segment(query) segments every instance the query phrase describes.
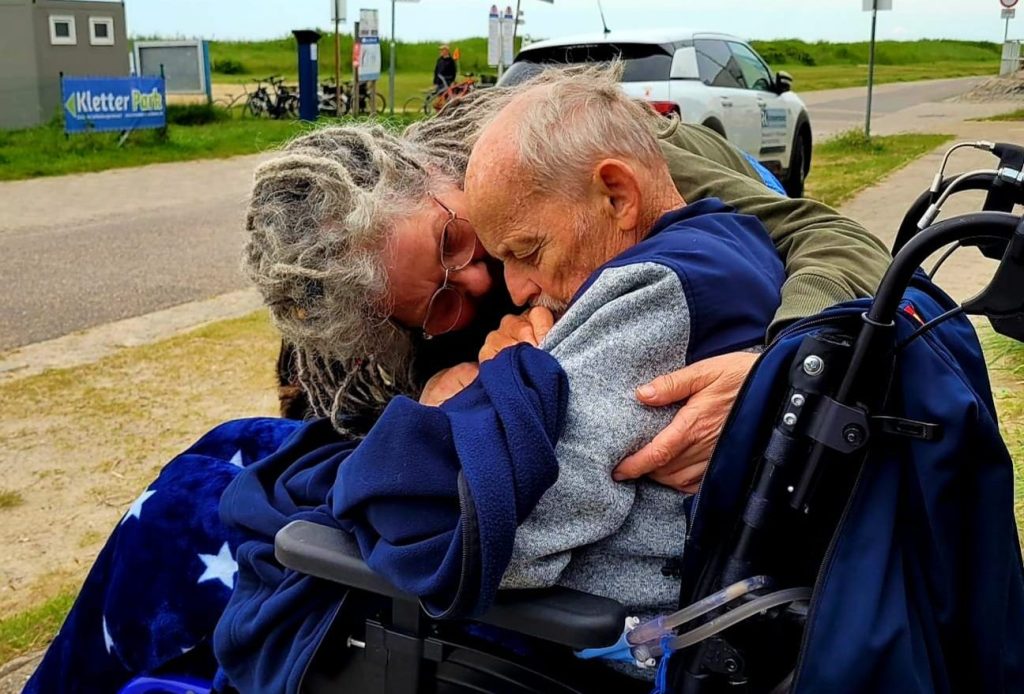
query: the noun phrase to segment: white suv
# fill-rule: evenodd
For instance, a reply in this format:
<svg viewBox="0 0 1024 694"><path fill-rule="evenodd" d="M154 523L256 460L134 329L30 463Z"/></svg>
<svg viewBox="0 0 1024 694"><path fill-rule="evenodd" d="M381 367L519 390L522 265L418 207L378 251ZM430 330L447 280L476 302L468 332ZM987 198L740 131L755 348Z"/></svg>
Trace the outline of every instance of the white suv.
<svg viewBox="0 0 1024 694"><path fill-rule="evenodd" d="M811 161L812 131L804 102L790 90L792 79L786 72L774 73L746 41L730 35L677 30L671 31L616 32L609 34L582 35L538 42L523 48L498 84L513 85L535 74L540 66L609 61L618 57L624 65L623 86L628 94L649 101L659 113L676 114L685 122L702 124L720 133L736 146L750 154L779 177L790 196L801 196Z"/></svg>

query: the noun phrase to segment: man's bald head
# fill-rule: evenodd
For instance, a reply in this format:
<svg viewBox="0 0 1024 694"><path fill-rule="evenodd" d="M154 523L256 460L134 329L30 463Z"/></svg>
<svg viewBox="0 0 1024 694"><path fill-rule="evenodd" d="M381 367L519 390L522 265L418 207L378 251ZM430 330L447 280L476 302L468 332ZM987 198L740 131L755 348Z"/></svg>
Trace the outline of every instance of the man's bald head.
<svg viewBox="0 0 1024 694"><path fill-rule="evenodd" d="M658 117L644 104L630 99L617 83L615 70L595 69L570 73L552 71L517 92L480 132L468 162L465 186L471 216L484 248L505 263L507 284L518 304L540 300L568 301L590 272L645 236L660 213L683 203L675 191L654 132Z"/></svg>

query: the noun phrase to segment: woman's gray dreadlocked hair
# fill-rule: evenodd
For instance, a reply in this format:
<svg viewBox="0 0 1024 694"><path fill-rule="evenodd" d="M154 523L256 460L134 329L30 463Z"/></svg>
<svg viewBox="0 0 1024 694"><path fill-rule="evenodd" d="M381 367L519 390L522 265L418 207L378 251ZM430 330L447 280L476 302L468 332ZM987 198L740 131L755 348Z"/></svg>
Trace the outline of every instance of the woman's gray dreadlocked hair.
<svg viewBox="0 0 1024 694"><path fill-rule="evenodd" d="M385 300L389 283L381 258L395 218L416 210L426 195L429 175L415 146L380 127L348 126L321 128L293 139L273 159L257 167L246 219L247 240L243 254L243 269L260 291L278 330L296 349L299 380L306 391L313 411L319 416L329 416L341 433L354 434L351 422L376 417L393 395L418 393L411 370L413 348L410 335L387 320L390 310Z"/></svg>

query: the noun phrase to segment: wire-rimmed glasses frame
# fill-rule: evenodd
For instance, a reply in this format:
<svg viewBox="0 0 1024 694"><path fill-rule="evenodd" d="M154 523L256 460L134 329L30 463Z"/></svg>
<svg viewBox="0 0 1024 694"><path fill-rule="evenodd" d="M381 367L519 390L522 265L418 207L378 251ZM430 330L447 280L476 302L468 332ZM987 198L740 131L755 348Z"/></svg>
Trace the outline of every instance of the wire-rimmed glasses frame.
<svg viewBox="0 0 1024 694"><path fill-rule="evenodd" d="M430 192L429 197L448 215L441 232L438 249L439 260L444 272L444 279L429 301L422 326L423 337L428 340L434 337L451 331L461 318L465 302L463 295L450 284L450 277L452 273L460 271L471 263L476 252L477 239L468 220L461 217ZM463 241L464 248L460 248L451 253L445 253L452 236L457 236L457 223L467 225L464 231L469 233L472 238L472 243L468 245ZM453 319L446 325L430 324L438 315L455 315ZM449 310L438 310L446 305Z"/></svg>

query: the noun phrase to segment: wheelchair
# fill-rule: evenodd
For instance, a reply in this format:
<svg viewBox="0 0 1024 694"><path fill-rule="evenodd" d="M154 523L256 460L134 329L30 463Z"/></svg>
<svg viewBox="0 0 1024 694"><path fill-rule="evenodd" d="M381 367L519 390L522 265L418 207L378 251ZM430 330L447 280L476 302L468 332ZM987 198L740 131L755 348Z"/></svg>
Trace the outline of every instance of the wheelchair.
<svg viewBox="0 0 1024 694"><path fill-rule="evenodd" d="M275 555L284 567L348 587L348 597L303 678L302 691L312 694L340 692L554 694L651 691L652 683L659 691L692 694L797 692L812 636L808 627L829 575L828 568L876 441L928 443L943 438L941 426L892 413L893 378L905 340L897 343L897 316L912 312L904 300L909 287L923 279L922 263L943 247L974 247L1000 262L991 281L977 297L923 320L908 339L917 339L962 314L987 317L996 332L1024 342L1024 218L1013 213L1015 205L1024 203L1024 148L1004 143L975 142L956 145L987 150L1000 159L995 169L946 177L942 168L929 189L910 208L899 231L892 262L874 298L853 309L831 310L786 329L782 337L793 343L757 424L733 409L722 436L743 438L755 455L729 462L729 445L716 449L693 508L686 552L679 566L682 583L679 612L639 625L616 600L557 587L539 591L504 591L485 615L471 622L430 619L415 596L403 593L365 565L353 540L341 531L303 521L291 522L276 535ZM988 194L982 211L936 221L946 199L964 190L985 190ZM631 666L637 674L657 664L657 678L631 676L601 661L601 657ZM721 485L723 467L744 467L741 481Z"/></svg>

